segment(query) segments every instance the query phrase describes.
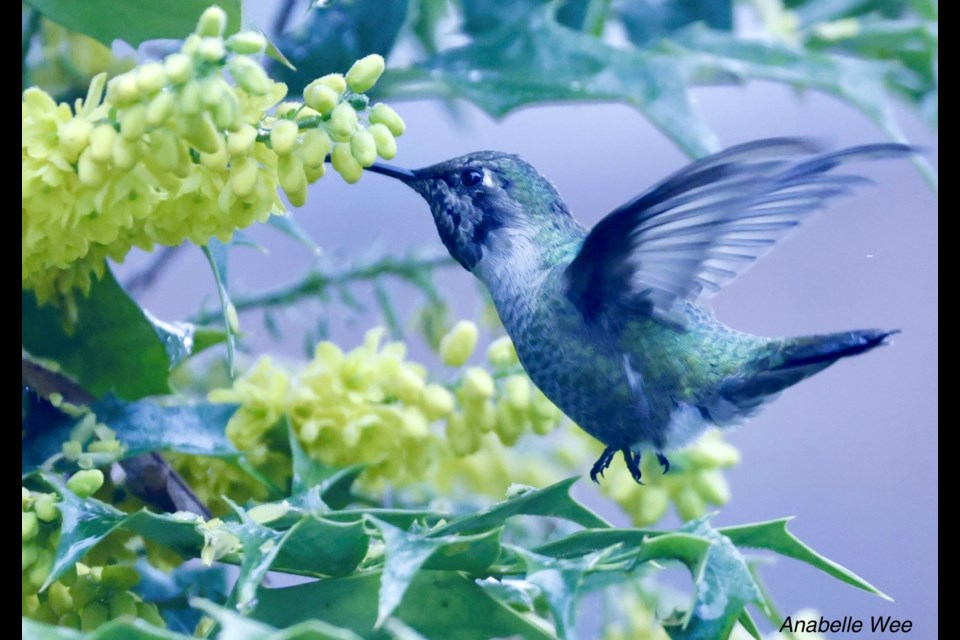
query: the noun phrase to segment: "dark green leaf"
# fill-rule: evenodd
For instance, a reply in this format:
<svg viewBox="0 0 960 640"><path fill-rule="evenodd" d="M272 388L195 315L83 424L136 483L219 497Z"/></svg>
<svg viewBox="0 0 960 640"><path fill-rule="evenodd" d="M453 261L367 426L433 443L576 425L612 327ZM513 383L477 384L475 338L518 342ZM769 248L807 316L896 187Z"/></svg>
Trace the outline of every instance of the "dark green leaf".
<svg viewBox="0 0 960 640"><path fill-rule="evenodd" d="M592 529L574 533L570 535L543 545L534 550L537 554L560 558L573 558L605 550L615 545L622 545L622 551L617 557L634 556L638 561L661 560L679 560L692 570L699 566L711 543L702 537L686 533L676 532L658 532L639 529Z"/></svg>
<svg viewBox="0 0 960 640"><path fill-rule="evenodd" d="M367 554L369 540L365 532L363 524L360 520L350 523L339 523L309 515L304 517L292 527L273 563L272 569L278 571L287 571L292 573L337 576L347 575L355 569Z"/></svg>
<svg viewBox="0 0 960 640"><path fill-rule="evenodd" d="M644 45L669 36L676 31L694 23L701 22L714 29L729 31L733 25L733 9L731 0L677 0L665 3L654 0L628 0L618 4L619 15L631 41L638 45Z"/></svg>
<svg viewBox="0 0 960 640"><path fill-rule="evenodd" d="M78 2L71 0L26 0L29 4L41 12L49 19L69 29L86 34L109 46L116 38L136 46L147 40L163 38L181 39L192 33L202 12L212 4L209 0L168 0L162 3L151 0L85 0ZM226 11L228 18L227 33L237 32L241 23L241 0L217 0L217 4Z"/></svg>
<svg viewBox="0 0 960 640"><path fill-rule="evenodd" d="M787 530L788 518L721 529L717 531L731 540L735 545L742 547L766 549L805 562L839 580L888 600L892 599L868 582L851 571L819 554L803 543Z"/></svg>
<svg viewBox="0 0 960 640"><path fill-rule="evenodd" d="M472 536L460 536L430 537L410 533L375 518L367 517L380 531L385 545L385 561L380 590L376 627L381 626L401 602L408 587L421 568L467 571L473 573L481 572L497 560L500 552L499 529Z"/></svg>
<svg viewBox="0 0 960 640"><path fill-rule="evenodd" d="M304 19L292 28L276 36L275 43L297 70L293 71L277 63L270 69L277 79L287 83L293 93L300 92L309 81L331 72L343 73L358 59L373 53L388 55L406 18L407 0L384 2L377 0L355 0L351 2L338 2L325 7L315 3Z"/></svg>
<svg viewBox="0 0 960 640"><path fill-rule="evenodd" d="M108 269L103 277L92 285L88 296L76 295L76 319L72 332L65 331L58 310L52 305L39 306L32 292L22 291L22 347L32 355L55 360L86 389L97 397L111 392L126 399L136 399L147 395L164 394L170 390L167 381L170 361L151 320L117 283Z"/></svg>
<svg viewBox="0 0 960 640"><path fill-rule="evenodd" d="M551 635L496 600L474 582L456 572L422 570L416 574L408 588L404 600L392 615L427 638L440 638L452 640L488 640L492 638L516 637L548 640ZM389 638L385 631L375 632L374 625L377 615L380 575L375 572L343 578L324 580L282 589L261 589L258 594L260 604L252 616L275 626L284 626L315 618L343 628L348 628L366 638Z"/></svg>
<svg viewBox="0 0 960 640"><path fill-rule="evenodd" d="M151 451L174 451L193 454L234 457L239 455L225 434L226 424L236 409L236 405L201 403L180 405L159 403L150 399L128 402L107 395L89 407L97 415L97 421L105 424L115 431L124 448L124 458ZM24 440L22 448L22 465L25 470L34 468L61 451L62 443L69 440L73 422L65 420L41 430L34 431Z"/></svg>
<svg viewBox="0 0 960 640"><path fill-rule="evenodd" d="M292 530L280 532L261 525L250 519L242 509L233 505L242 522L238 524L227 523L223 525L240 540L242 547L242 554L240 558L240 569L230 602L241 612L247 614L251 612L256 605L256 592Z"/></svg>
<svg viewBox="0 0 960 640"><path fill-rule="evenodd" d="M756 640L763 640L758 627L746 607L741 613L738 621L749 634Z"/></svg>
<svg viewBox="0 0 960 640"><path fill-rule="evenodd" d="M87 551L123 522L125 518L123 513L111 506L94 499L82 499L71 492L55 476L44 476L44 480L55 489L61 497L58 507L62 517L61 534L55 553L54 562L49 575L41 590L45 589L78 562Z"/></svg>
<svg viewBox="0 0 960 640"><path fill-rule="evenodd" d="M191 605L202 610L216 620L221 629L219 637L225 640L359 640L359 636L349 630L337 627L318 620L311 620L282 630L278 630L241 615L227 608L206 600L192 599Z"/></svg>
<svg viewBox="0 0 960 640"><path fill-rule="evenodd" d="M477 513L457 518L446 524L431 531L429 535L434 538L455 533L471 533L489 530L500 526L508 519L517 515L533 515L557 517L572 521L585 527L602 528L610 527L608 523L578 502L569 494L570 488L579 478L575 477L567 479L545 488L531 490L499 503Z"/></svg>

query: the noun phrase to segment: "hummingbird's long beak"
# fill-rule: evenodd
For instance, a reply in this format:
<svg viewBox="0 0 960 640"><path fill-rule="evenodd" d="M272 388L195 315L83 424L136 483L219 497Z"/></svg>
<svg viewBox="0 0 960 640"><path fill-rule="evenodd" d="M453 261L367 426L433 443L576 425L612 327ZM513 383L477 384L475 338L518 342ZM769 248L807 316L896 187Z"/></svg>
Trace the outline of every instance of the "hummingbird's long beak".
<svg viewBox="0 0 960 640"><path fill-rule="evenodd" d="M413 171L393 165L378 162L368 167L367 170L395 178L405 183L409 183L419 178Z"/></svg>

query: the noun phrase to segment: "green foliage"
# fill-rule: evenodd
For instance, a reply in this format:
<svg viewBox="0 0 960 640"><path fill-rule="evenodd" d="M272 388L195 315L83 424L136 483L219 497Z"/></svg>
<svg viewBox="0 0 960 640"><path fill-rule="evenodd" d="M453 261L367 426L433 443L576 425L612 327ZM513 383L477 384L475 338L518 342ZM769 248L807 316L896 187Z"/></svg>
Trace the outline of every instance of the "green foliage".
<svg viewBox="0 0 960 640"><path fill-rule="evenodd" d="M876 587L805 545L788 531L786 519L718 529L702 516L675 529L618 528L570 495L577 478L560 480L592 453L582 440L558 430L555 408L528 386L511 345L499 341L488 358L492 367L432 373L406 358L402 343L380 347L378 333L349 354L324 343L303 375L269 363L250 370L227 390L211 371L222 364L231 377L245 337L237 328L237 313L258 309L273 311L309 300L338 301L360 313L353 287L372 282L378 307L394 338L405 330L382 280L396 277L428 301L420 320L429 341L449 366L464 366L476 343L476 328L453 345L444 299L431 277L452 261L444 252L362 256L346 261L320 260L292 283L249 295L228 290L228 251L244 238L223 241L203 236L220 303L216 312L198 311L194 324L159 322L130 297L107 267L87 292L42 305L26 287L21 297L24 376L22 467L24 574L36 580L24 592L22 636L43 639L183 639L198 634L222 638L564 638L576 635L579 604L591 592L643 595L613 614L635 625L637 612L651 637L723 638L740 631L761 637L751 611L779 623L747 550L797 559L844 583L886 599ZM890 109L891 94L910 102L936 129L938 113L937 4L921 0L796 0L756 4L766 37L747 41L734 31L732 2L625 0L482 2L356 0L311 7L301 23L278 35L275 42L298 69L275 69L295 88L374 52L386 56L399 44L413 45L409 67L389 69L375 91L387 96L465 98L496 117L546 102L617 101L632 105L691 155L705 154L718 144L690 97L691 89L708 83L767 80L830 94L862 111L892 138L902 137ZM28 0L23 62L24 70L40 16L107 43L184 36L192 31L207 1L152 2ZM109 482L92 497L77 496L61 474L99 465L108 479L111 462L162 452L224 517L159 513L128 495L131 486ZM310 113L295 105L277 128L247 130L266 170L306 152L293 146L299 128L327 131L337 108L351 127L367 98L320 83L305 99L329 107ZM705 456L703 465L679 465L669 480L678 492L697 486L722 503L728 496L721 469L737 462L733 448L716 441L678 456ZM83 574L109 583L110 569L140 576L136 599L123 587L112 612L98 602L82 620ZM651 484L612 496L637 522L655 522L668 506L667 490L645 469ZM662 609L677 603L658 578L672 564L690 571L689 597L668 617ZM343 80L329 76L324 82L366 89L384 62L371 56ZM267 222L315 255L320 248L291 218L273 216ZM407 429L403 444L381 451L363 435L395 433ZM241 26L240 2L224 1L227 35ZM168 629L131 617L122 607L162 613ZM261 78L255 62L249 58L232 69L254 86ZM208 370L192 360L198 352L223 343ZM216 404L200 394L216 389L243 404ZM202 71L218 73L227 58L214 50ZM230 47L264 47L263 38L249 34ZM641 506L636 491L660 496L659 504ZM182 158L190 171L202 166L200 152ZM306 182L282 186L288 195L305 194ZM504 415L525 433L504 434ZM470 437L453 444L451 422ZM339 167L346 178L360 177L349 162ZM322 176L323 151L310 181ZM63 138L70 112L55 126ZM628 42L611 40L620 26ZM187 384L170 384L173 369ZM510 477L534 484L509 486ZM484 393L469 398L470 383ZM502 391L510 380L516 398Z"/></svg>
<svg viewBox="0 0 960 640"><path fill-rule="evenodd" d="M192 31L202 13L211 3L206 0L173 0L158 4L150 0L128 0L120 3L115 0L90 0L80 3L57 0L28 0L28 4L51 20L67 28L91 36L109 47L117 38L136 46L148 40L163 38L181 38ZM227 12L227 34L239 31L241 21L241 0L219 0L218 4Z"/></svg>

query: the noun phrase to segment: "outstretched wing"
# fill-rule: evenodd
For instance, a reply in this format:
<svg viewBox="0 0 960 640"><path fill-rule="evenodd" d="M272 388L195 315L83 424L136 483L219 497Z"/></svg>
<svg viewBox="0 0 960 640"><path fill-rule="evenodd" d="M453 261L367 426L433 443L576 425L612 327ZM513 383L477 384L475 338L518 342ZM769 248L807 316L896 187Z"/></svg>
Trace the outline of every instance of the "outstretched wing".
<svg viewBox="0 0 960 640"><path fill-rule="evenodd" d="M590 231L579 253L566 270L567 294L588 320L598 318L607 308L628 308L666 318L674 302L712 295L748 268L811 213L824 205L827 199L850 192L853 186L870 182L861 176L830 172L849 161L901 157L915 152L911 146L893 143L866 145L818 155L816 146L805 139L777 138L743 144L694 162L606 216Z"/></svg>

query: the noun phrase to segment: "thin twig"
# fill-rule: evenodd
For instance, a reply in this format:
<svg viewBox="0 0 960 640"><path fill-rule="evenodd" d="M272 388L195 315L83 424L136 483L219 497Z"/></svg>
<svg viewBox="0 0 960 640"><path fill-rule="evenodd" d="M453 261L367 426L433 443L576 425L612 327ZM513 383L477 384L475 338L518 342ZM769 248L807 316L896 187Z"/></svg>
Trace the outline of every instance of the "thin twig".
<svg viewBox="0 0 960 640"><path fill-rule="evenodd" d="M450 266L455 264L446 252L435 251L430 253L400 258L392 256L383 257L366 263L351 265L338 271L324 271L320 269L313 269L298 280L281 288L247 295L233 295L232 299L235 309L239 312L260 308L268 308L292 305L304 299L314 298L332 287L340 287L351 283L376 280L384 276L394 276L422 288L422 276L425 271ZM204 324L216 321L221 316L218 312L203 310L191 319L195 323Z"/></svg>

